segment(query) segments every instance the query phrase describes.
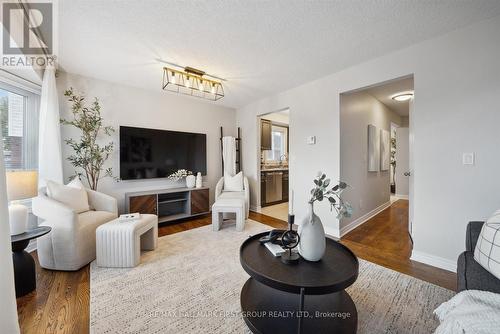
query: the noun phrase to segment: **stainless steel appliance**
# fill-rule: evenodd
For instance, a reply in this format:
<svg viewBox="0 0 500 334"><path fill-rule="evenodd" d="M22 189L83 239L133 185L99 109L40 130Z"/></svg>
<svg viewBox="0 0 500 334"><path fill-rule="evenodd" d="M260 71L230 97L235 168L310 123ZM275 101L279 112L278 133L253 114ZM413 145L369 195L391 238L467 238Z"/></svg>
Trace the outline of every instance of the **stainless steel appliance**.
<svg viewBox="0 0 500 334"><path fill-rule="evenodd" d="M282 186L283 172L279 171L275 172L266 172L266 194L265 198L267 203L277 202L282 200Z"/></svg>

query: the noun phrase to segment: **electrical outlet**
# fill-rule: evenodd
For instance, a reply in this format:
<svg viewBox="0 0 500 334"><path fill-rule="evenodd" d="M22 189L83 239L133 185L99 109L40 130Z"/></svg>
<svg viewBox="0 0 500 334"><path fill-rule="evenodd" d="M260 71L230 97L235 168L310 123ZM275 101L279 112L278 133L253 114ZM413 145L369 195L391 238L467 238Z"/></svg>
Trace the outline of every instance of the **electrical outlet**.
<svg viewBox="0 0 500 334"><path fill-rule="evenodd" d="M316 142L316 137L314 136L308 136L307 139L307 144L312 145L314 145Z"/></svg>
<svg viewBox="0 0 500 334"><path fill-rule="evenodd" d="M475 156L474 153L463 153L462 159L463 161L463 165L474 165L475 160Z"/></svg>

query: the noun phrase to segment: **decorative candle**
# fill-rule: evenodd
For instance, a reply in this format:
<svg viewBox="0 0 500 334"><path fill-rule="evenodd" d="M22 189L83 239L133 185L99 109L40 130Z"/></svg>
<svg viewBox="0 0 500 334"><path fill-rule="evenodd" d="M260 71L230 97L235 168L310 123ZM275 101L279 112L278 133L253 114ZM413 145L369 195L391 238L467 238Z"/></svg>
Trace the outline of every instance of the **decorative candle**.
<svg viewBox="0 0 500 334"><path fill-rule="evenodd" d="M295 191L291 190L291 196L289 202L289 214L292 215L293 215L293 206L294 196L294 192Z"/></svg>

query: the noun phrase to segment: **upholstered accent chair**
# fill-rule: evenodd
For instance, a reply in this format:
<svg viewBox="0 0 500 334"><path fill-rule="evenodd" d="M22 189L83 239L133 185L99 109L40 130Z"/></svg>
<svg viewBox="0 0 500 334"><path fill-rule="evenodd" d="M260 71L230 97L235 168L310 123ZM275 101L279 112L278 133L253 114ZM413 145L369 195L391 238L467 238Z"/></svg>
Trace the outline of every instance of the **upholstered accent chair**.
<svg viewBox="0 0 500 334"><path fill-rule="evenodd" d="M215 192L215 202L219 199L243 199L245 203L245 219L248 219L249 215L249 202L250 194L248 178L244 176L243 179L243 191L224 191L224 177L221 178L216 185Z"/></svg>
<svg viewBox="0 0 500 334"><path fill-rule="evenodd" d="M48 226L52 228L51 233L37 239L37 251L40 264L43 268L55 270L74 271L88 264L96 258L96 231L97 227L118 217L117 200L110 196L92 190L86 189L91 210L80 213L77 213L66 205L47 196L46 188L41 188L38 197L33 199L32 206L33 214L40 218L40 226Z"/></svg>

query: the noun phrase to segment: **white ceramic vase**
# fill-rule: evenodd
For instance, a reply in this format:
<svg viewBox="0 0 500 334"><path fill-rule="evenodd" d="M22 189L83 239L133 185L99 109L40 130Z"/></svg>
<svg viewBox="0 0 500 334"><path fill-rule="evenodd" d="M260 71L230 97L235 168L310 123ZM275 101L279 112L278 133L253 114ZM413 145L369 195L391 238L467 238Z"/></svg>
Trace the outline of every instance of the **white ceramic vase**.
<svg viewBox="0 0 500 334"><path fill-rule="evenodd" d="M186 187L189 188L194 188L195 186L196 181L196 177L193 175L189 175L185 178L186 182Z"/></svg>
<svg viewBox="0 0 500 334"><path fill-rule="evenodd" d="M299 253L306 261L318 261L324 256L326 245L325 232L321 220L314 212L313 204L309 204L309 213L302 221L299 227L298 232L300 236L300 242L298 246Z"/></svg>
<svg viewBox="0 0 500 334"><path fill-rule="evenodd" d="M198 172L196 178L196 188L201 188L202 186L202 177L201 172Z"/></svg>

